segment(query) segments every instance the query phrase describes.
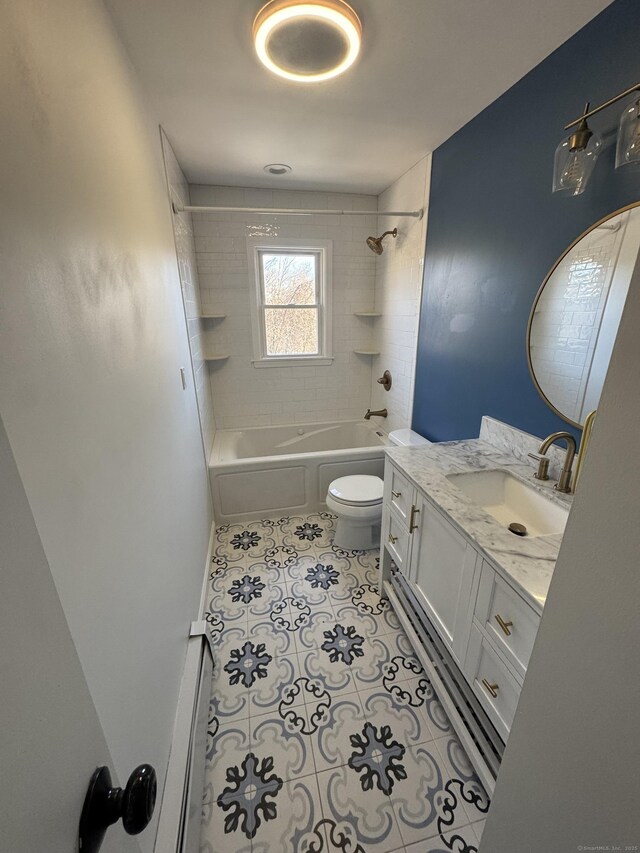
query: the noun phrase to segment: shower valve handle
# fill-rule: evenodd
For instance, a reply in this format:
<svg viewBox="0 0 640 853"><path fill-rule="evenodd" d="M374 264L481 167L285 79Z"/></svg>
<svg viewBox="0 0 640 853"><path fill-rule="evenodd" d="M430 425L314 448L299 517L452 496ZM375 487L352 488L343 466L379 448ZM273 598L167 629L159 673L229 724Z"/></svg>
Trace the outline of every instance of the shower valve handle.
<svg viewBox="0 0 640 853"><path fill-rule="evenodd" d="M392 378L391 374L389 370L385 370L382 376L377 379L377 383L382 385L385 391L389 391L392 386Z"/></svg>

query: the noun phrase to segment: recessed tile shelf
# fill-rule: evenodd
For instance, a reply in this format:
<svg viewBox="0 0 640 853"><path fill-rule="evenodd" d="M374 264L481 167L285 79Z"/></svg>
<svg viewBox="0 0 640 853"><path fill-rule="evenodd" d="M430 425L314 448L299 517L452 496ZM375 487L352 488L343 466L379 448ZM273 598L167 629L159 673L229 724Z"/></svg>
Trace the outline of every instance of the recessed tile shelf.
<svg viewBox="0 0 640 853"><path fill-rule="evenodd" d="M206 352L203 356L203 360L207 362L217 362L227 360L230 356L227 354L206 354Z"/></svg>
<svg viewBox="0 0 640 853"><path fill-rule="evenodd" d="M353 350L354 353L359 355L368 356L376 356L380 355L380 351L366 350Z"/></svg>
<svg viewBox="0 0 640 853"><path fill-rule="evenodd" d="M354 316L368 318L378 318L382 316L382 314L378 312L354 312Z"/></svg>
<svg viewBox="0 0 640 853"><path fill-rule="evenodd" d="M223 313L214 313L200 312L200 319L224 319L227 315Z"/></svg>

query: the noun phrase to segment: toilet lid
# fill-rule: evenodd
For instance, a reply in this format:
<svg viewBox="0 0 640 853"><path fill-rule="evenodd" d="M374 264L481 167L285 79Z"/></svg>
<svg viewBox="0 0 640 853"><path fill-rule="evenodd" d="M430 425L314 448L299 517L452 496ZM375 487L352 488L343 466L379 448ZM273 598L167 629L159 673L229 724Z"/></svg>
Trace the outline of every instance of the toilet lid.
<svg viewBox="0 0 640 853"><path fill-rule="evenodd" d="M383 480L377 476L365 475L353 475L336 479L329 485L329 493L336 500L347 504L364 506L381 503L383 495Z"/></svg>

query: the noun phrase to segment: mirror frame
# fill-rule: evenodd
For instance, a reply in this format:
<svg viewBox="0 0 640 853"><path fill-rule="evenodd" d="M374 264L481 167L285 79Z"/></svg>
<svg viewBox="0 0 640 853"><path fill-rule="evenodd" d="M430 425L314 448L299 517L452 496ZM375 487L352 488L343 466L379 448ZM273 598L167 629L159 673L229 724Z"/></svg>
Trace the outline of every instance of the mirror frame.
<svg viewBox="0 0 640 853"><path fill-rule="evenodd" d="M616 210L595 222L578 236L557 259L540 286L535 297L529 316L526 335L526 352L529 371L534 385L543 400L552 411L564 421L576 428L582 430L584 426L563 414L548 398L542 389L536 377L531 358L531 331L537 305L547 284L559 265L570 251L588 234L593 230L616 216L633 209L640 207L640 200Z"/></svg>

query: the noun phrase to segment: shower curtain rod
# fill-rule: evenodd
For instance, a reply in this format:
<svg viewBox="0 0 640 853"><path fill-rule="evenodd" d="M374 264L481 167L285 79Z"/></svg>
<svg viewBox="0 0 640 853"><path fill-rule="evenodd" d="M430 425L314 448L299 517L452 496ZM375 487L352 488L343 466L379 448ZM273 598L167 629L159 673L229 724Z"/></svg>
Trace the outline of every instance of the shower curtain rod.
<svg viewBox="0 0 640 853"><path fill-rule="evenodd" d="M422 219L424 212L422 208L414 211L373 211L326 209L298 209L237 207L223 206L206 206L180 205L173 202L173 209L175 213L187 212L192 213L221 212L232 212L270 215L345 215L366 216L364 215L407 217Z"/></svg>

